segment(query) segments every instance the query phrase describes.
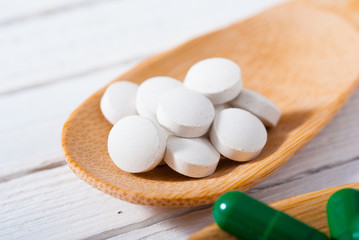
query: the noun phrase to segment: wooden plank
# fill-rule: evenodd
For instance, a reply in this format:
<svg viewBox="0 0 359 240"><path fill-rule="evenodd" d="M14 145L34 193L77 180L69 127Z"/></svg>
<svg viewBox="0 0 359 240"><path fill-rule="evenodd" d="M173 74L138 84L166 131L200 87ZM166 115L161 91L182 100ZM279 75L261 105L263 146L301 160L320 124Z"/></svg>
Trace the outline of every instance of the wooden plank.
<svg viewBox="0 0 359 240"><path fill-rule="evenodd" d="M99 191L94 189L79 179L69 170L67 166L64 166L28 175L24 177L0 184L0 217L0 239L65 239L96 238L104 238L104 236L111 236L112 232L120 233L137 228L141 228L154 223L161 221L170 217L183 214L191 210L191 208L164 208L148 207L131 204L111 197Z"/></svg>
<svg viewBox="0 0 359 240"><path fill-rule="evenodd" d="M89 73L97 69L102 69L135 59L142 58L175 46L189 39L246 17L284 0L250 1L246 2L233 0L217 1L197 1L185 0L168 1L156 0L152 1L140 0L132 1L107 1L100 4L89 4L80 8L74 8L55 14L51 14L21 22L0 26L0 93L7 93L54 81L61 81L72 76Z"/></svg>
<svg viewBox="0 0 359 240"><path fill-rule="evenodd" d="M194 211L190 213L183 216L171 218L167 220L163 221L142 229L139 229L110 238L112 240L142 239L179 239L185 239L193 234L199 230L213 223L212 212L211 207L207 207L209 208Z"/></svg>
<svg viewBox="0 0 359 240"><path fill-rule="evenodd" d="M248 193L257 198L267 203L290 197L301 194L315 191L336 186L355 182L359 182L359 154L356 158L350 159L346 162L339 165L330 166L324 167L316 172L309 174L303 174L295 180L293 181L284 180L281 184L267 185L267 187L263 189L258 187L248 191Z"/></svg>
<svg viewBox="0 0 359 240"><path fill-rule="evenodd" d="M263 190L251 195L257 198L268 203L289 197L305 193L327 188L353 182L359 182L359 174L357 174L359 167L359 157L356 160L343 165L321 171L315 174L301 178L289 183L283 183L280 185ZM206 209L194 211L188 214L178 217L169 219L142 229L138 229L124 234L113 237L111 240L138 239L185 239L204 227L214 222L212 216L212 209L210 207Z"/></svg>

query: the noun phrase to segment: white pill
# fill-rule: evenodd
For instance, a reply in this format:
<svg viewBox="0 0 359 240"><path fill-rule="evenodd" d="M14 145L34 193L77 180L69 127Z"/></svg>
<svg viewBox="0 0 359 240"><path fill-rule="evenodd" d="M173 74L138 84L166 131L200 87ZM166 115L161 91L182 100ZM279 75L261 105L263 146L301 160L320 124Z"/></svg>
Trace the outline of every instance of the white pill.
<svg viewBox="0 0 359 240"><path fill-rule="evenodd" d="M157 111L157 118L160 124L178 136L183 137L199 137L205 134L208 130L214 118L214 113L215 115L213 104L205 97L200 94L185 88L175 88L166 92L160 99Z"/></svg>
<svg viewBox="0 0 359 240"><path fill-rule="evenodd" d="M267 132L262 122L252 114L244 110L237 108L229 108L223 110L216 115L214 122L210 131L210 138L212 143L217 150L219 152L226 157L233 160L242 162L243 161L248 161L258 156L266 143L267 139Z"/></svg>
<svg viewBox="0 0 359 240"><path fill-rule="evenodd" d="M156 113L159 100L162 94L171 89L183 86L181 82L171 77L160 76L156 77L150 78L143 82L139 87L137 92L136 101L136 108L139 115L151 118L152 119L156 119Z"/></svg>
<svg viewBox="0 0 359 240"><path fill-rule="evenodd" d="M133 115L137 114L136 109L135 103L136 99L136 94L138 87L138 85L128 81L119 81L113 83L107 87L101 99L100 107L103 115L110 123L114 124L122 118L129 115Z"/></svg>
<svg viewBox="0 0 359 240"><path fill-rule="evenodd" d="M164 159L168 166L177 172L190 177L199 178L208 176L212 174L215 170L218 164L220 157L220 155L208 140L204 138L182 138L171 136L167 139L167 146L165 155Z"/></svg>
<svg viewBox="0 0 359 240"><path fill-rule="evenodd" d="M221 104L229 101L235 98L240 92L242 88L242 84L241 71L238 65L232 61L228 59L222 58L210 58L201 61L193 65L188 72L185 78L184 82L184 86L190 89L198 92L202 94L211 100L214 105Z"/></svg>
<svg viewBox="0 0 359 240"><path fill-rule="evenodd" d="M260 119L264 124L265 126L270 127L274 127L278 122L281 116L281 112L279 108L272 102L267 98L260 94L253 91L247 89L243 89L237 98L231 101L231 106L244 109L250 112Z"/></svg>
<svg viewBox="0 0 359 240"><path fill-rule="evenodd" d="M137 116L127 116L116 123L110 131L108 139L108 152L113 162L121 169L128 172L136 173L149 171L157 166L163 158L166 146L166 140L164 135L157 123L148 118Z"/></svg>

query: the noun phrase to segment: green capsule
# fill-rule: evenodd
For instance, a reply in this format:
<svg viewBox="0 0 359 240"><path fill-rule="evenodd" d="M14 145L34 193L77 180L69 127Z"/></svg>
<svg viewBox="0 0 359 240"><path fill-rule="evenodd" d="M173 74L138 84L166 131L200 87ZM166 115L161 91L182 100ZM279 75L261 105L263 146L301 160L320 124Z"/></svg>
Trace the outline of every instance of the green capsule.
<svg viewBox="0 0 359 240"><path fill-rule="evenodd" d="M359 240L359 191L354 189L343 189L334 193L329 199L327 203L327 208L328 224L330 232L332 238L338 240Z"/></svg>
<svg viewBox="0 0 359 240"><path fill-rule="evenodd" d="M234 191L223 194L215 203L213 209L213 215L214 219L220 228L229 233L243 240L327 240L328 238L325 234L299 221L280 211L278 211L255 199L241 192Z"/></svg>

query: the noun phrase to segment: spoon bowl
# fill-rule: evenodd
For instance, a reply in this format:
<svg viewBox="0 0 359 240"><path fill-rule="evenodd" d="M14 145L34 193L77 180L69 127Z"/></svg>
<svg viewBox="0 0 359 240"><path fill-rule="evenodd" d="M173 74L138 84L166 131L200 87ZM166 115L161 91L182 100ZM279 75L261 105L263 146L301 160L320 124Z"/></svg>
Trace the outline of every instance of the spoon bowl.
<svg viewBox="0 0 359 240"><path fill-rule="evenodd" d="M257 184L279 168L307 143L328 123L354 90L358 83L359 69L359 33L350 22L331 11L326 11L305 2L291 2L273 8L251 18L215 32L194 39L174 49L148 59L113 81L126 80L138 83L155 76L169 76L182 81L191 66L200 60L212 57L222 57L231 59L242 68L244 87L258 92L272 100L281 110L283 114L277 126L269 130L267 143L262 152L255 160L243 164L222 158L214 175L200 179L194 179L180 175L166 166L160 166L146 173L134 174L121 171L111 160L107 152L107 137L112 126L103 116L100 109L100 101L106 87L102 88L91 96L71 114L64 126L62 136L62 145L67 163L75 174L94 187L117 198L138 204L162 206L186 206L213 203L219 195L231 190L246 190Z"/></svg>

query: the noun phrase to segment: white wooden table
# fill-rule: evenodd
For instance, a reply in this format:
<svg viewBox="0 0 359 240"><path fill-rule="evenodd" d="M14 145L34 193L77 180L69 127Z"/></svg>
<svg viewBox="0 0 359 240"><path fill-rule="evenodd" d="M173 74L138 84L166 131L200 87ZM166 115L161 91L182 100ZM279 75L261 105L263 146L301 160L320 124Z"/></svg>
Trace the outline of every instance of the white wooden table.
<svg viewBox="0 0 359 240"><path fill-rule="evenodd" d="M201 228L213 222L211 215L211 205L188 208L165 208L134 205L114 198L94 189L76 177L66 165L60 145L60 137L62 125L72 110L97 89L151 55L164 51L194 37L227 25L256 13L283 0L257 0L253 1L223 0L175 0L171 1L159 0L11 0L0 0L0 235L0 239L107 239L184 239ZM280 170L248 192L266 203L295 195L351 182L359 182L359 89L331 123L301 151Z"/></svg>

